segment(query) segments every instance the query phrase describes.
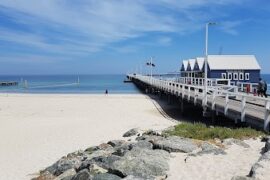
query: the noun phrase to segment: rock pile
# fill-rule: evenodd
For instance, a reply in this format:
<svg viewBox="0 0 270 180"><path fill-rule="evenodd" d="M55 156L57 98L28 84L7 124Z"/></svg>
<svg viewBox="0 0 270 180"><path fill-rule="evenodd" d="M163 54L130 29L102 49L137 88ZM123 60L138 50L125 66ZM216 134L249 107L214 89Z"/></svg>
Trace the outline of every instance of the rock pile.
<svg viewBox="0 0 270 180"><path fill-rule="evenodd" d="M144 133L139 133L138 129L132 129L123 135L123 136L128 138L133 137L135 141L114 140L101 144L98 146L90 147L83 151L79 151L69 154L43 170L40 172L40 176L33 180L114 180L124 179L126 180L159 179L166 179L169 168L169 164L168 164L171 152L175 152L188 153L188 155L197 156L210 153L215 155L226 154L222 148L206 142L198 143L191 139L174 136L167 137L162 135L162 133L155 131L148 131ZM241 143L231 139L229 143Z"/></svg>

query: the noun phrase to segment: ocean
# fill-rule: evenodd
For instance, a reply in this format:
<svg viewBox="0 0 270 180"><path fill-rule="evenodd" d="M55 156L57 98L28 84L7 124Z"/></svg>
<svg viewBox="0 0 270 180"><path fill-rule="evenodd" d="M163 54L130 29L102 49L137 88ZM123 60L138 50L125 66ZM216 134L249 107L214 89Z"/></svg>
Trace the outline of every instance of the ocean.
<svg viewBox="0 0 270 180"><path fill-rule="evenodd" d="M133 83L125 83L123 82L126 77L125 75L8 75L10 76L4 75L0 75L0 81L15 81L19 82L18 86L0 86L0 92L5 93L5 92L12 93L45 93L52 94L56 93L71 94L75 93L76 94L100 94L104 93L107 88L109 93L116 94L135 94L140 92ZM79 77L79 84L77 83Z"/></svg>
<svg viewBox="0 0 270 180"><path fill-rule="evenodd" d="M0 75L0 81L15 81L19 82L18 86L0 86L0 93L50 93L77 94L103 94L107 88L109 93L116 94L136 94L140 92L133 83L126 83L122 82L126 79L126 75ZM262 78L270 85L270 74L262 74ZM270 86L267 91L270 93ZM79 85L78 82L78 77L79 79ZM26 80L27 86L25 83Z"/></svg>

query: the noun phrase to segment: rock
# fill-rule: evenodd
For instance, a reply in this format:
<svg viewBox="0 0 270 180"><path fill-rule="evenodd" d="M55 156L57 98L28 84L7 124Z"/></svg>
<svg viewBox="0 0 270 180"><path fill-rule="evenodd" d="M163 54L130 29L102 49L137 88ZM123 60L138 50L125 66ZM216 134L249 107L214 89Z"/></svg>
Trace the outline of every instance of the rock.
<svg viewBox="0 0 270 180"><path fill-rule="evenodd" d="M111 145L112 147L116 147L120 146L125 143L127 142L123 140L111 140L113 141L109 141L107 144Z"/></svg>
<svg viewBox="0 0 270 180"><path fill-rule="evenodd" d="M122 179L127 180L145 180L145 179L138 177L132 176L134 175L130 175ZM154 178L153 177L153 179L154 179Z"/></svg>
<svg viewBox="0 0 270 180"><path fill-rule="evenodd" d="M265 151L266 152L270 151L270 139L268 139L265 144L264 152Z"/></svg>
<svg viewBox="0 0 270 180"><path fill-rule="evenodd" d="M114 153L112 154L119 156L124 156L125 153L132 149L133 145L133 143L127 142L129 143L125 143L120 146L114 148Z"/></svg>
<svg viewBox="0 0 270 180"><path fill-rule="evenodd" d="M105 173L101 173L103 174L98 174L94 176L93 180L120 180L123 179L118 176L113 174Z"/></svg>
<svg viewBox="0 0 270 180"><path fill-rule="evenodd" d="M247 177L245 176L235 176L230 180L253 180L254 178Z"/></svg>
<svg viewBox="0 0 270 180"><path fill-rule="evenodd" d="M58 176L64 172L70 169L76 169L80 167L82 162L81 161L82 157L81 156L75 157L77 156L71 156L67 157L64 157L59 160L51 166L50 166L43 171L47 171L56 176Z"/></svg>
<svg viewBox="0 0 270 180"><path fill-rule="evenodd" d="M254 178L257 179L265 179L265 177L270 177L270 151L269 151L265 153L264 153L254 165L253 165L249 174L249 176Z"/></svg>
<svg viewBox="0 0 270 180"><path fill-rule="evenodd" d="M226 153L224 150L218 147L206 142L204 142L201 146L202 151L201 151L197 153L196 154L196 155L211 154L218 155L220 154L225 155Z"/></svg>
<svg viewBox="0 0 270 180"><path fill-rule="evenodd" d="M55 180L71 180L71 179L76 173L75 169L70 169L64 172L59 176L54 179Z"/></svg>
<svg viewBox="0 0 270 180"><path fill-rule="evenodd" d="M90 169L90 174L93 175L94 175L102 173L107 173L108 171L108 170L101 167L95 164L91 165L92 166L88 169Z"/></svg>
<svg viewBox="0 0 270 180"><path fill-rule="evenodd" d="M162 135L162 132L153 130L149 130L145 132L144 131L143 135L147 135L160 136Z"/></svg>
<svg viewBox="0 0 270 180"><path fill-rule="evenodd" d="M124 132L123 137L129 137L134 136L138 133L138 129L136 128L132 128L134 129L131 129L125 133Z"/></svg>
<svg viewBox="0 0 270 180"><path fill-rule="evenodd" d="M31 180L54 180L55 178L55 176L48 171L45 171L41 173L39 177L34 178Z"/></svg>
<svg viewBox="0 0 270 180"><path fill-rule="evenodd" d="M92 179L88 170L87 169L83 169L85 170L80 171L75 175L73 176L71 180L92 180Z"/></svg>
<svg viewBox="0 0 270 180"><path fill-rule="evenodd" d="M136 142L138 143L132 144L132 148L140 148L153 149L153 144L148 141L143 140L141 141Z"/></svg>
<svg viewBox="0 0 270 180"><path fill-rule="evenodd" d="M112 148L112 146L111 145L106 143L104 143L100 144L97 148L100 150L107 150Z"/></svg>
<svg viewBox="0 0 270 180"><path fill-rule="evenodd" d="M198 147L191 139L190 139L174 136L170 136L170 137L158 140L152 142L154 146L154 149L161 149L165 150L169 152L180 152L189 153L199 148Z"/></svg>
<svg viewBox="0 0 270 180"><path fill-rule="evenodd" d="M105 169L107 169L111 168L112 164L116 161L120 160L121 158L121 157L114 155L113 155L106 157L101 157L103 156L93 158L92 161L95 164Z"/></svg>
<svg viewBox="0 0 270 180"><path fill-rule="evenodd" d="M245 148L249 148L250 146L246 143L242 141L237 139L230 138L228 139L223 140L223 144L226 145L230 145L235 144L241 146Z"/></svg>
<svg viewBox="0 0 270 180"><path fill-rule="evenodd" d="M125 177L129 175L132 175L136 177L145 178L143 179L151 178L157 176L164 176L169 169L168 161L169 159L169 153L165 151L161 150L151 150L143 148L144 149L135 148L128 152L119 160L114 162L111 169L108 171L110 172L117 175L121 177Z"/></svg>

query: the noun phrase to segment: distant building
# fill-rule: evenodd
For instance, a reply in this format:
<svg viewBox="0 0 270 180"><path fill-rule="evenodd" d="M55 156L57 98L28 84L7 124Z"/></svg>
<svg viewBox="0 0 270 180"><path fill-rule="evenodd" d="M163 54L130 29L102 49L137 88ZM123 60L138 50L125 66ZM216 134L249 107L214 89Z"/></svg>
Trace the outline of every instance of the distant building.
<svg viewBox="0 0 270 180"><path fill-rule="evenodd" d="M208 55L208 78L219 79L229 79L233 83L239 82L250 83L255 83L259 82L261 68L258 63L256 57L253 55ZM191 77L204 78L204 57L196 57L198 58L183 61L181 69L181 77Z"/></svg>

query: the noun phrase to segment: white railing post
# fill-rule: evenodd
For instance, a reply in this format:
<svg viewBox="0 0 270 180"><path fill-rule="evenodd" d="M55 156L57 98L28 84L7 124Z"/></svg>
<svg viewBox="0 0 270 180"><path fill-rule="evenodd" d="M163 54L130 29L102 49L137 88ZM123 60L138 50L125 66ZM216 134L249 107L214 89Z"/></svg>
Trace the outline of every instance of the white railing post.
<svg viewBox="0 0 270 180"><path fill-rule="evenodd" d="M195 88L194 91L194 105L198 104L197 103L198 91L199 90Z"/></svg>
<svg viewBox="0 0 270 180"><path fill-rule="evenodd" d="M216 100L216 92L217 94L216 90L217 91L215 88L213 92L212 103L212 110L214 111L215 110Z"/></svg>
<svg viewBox="0 0 270 180"><path fill-rule="evenodd" d="M266 100L265 105L265 112L264 125L264 129L265 131L269 131L270 116L270 101L268 100Z"/></svg>
<svg viewBox="0 0 270 180"><path fill-rule="evenodd" d="M190 101L190 92L191 94L190 86L188 86L188 101Z"/></svg>
<svg viewBox="0 0 270 180"><path fill-rule="evenodd" d="M246 108L246 97L244 96L242 96L241 107L241 122L245 122Z"/></svg>
<svg viewBox="0 0 270 180"><path fill-rule="evenodd" d="M226 94L225 102L224 115L227 116L229 103L229 96L230 95Z"/></svg>

